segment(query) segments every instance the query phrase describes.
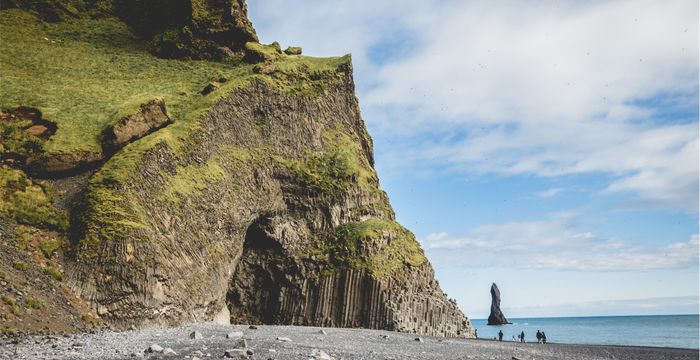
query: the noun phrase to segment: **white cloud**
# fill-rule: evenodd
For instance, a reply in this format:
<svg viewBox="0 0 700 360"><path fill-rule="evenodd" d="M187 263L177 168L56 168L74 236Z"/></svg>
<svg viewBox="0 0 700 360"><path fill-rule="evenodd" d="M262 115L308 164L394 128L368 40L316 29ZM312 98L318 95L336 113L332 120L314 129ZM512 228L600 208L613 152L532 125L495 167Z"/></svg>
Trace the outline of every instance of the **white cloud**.
<svg viewBox="0 0 700 360"><path fill-rule="evenodd" d="M690 0L664 1L549 2L543 3L501 1L497 2L427 1L416 2L384 1L303 1L262 0L250 4L252 16L263 39L300 43L312 55L336 55L352 51L364 115L378 135L391 138L394 143L383 145L389 151L378 155L378 161L387 166L412 166L412 172L421 172L415 165L438 166L462 173L532 174L545 177L573 174L604 174L611 179L600 194L626 193L636 196L639 202L698 212L698 118L688 118L670 123L662 119L692 116L697 105L698 69L698 2ZM417 161L388 161L408 157ZM376 56L385 51L389 56Z"/></svg>
<svg viewBox="0 0 700 360"><path fill-rule="evenodd" d="M591 232L573 230L573 222L567 219L554 219L545 221L517 222L480 226L465 236L451 236L445 232L430 234L422 242L430 258L438 266L504 266L520 268L584 271L620 271L665 269L686 267L698 263L699 242L697 233L687 241L674 243L662 247L636 246L618 239L601 237Z"/></svg>
<svg viewBox="0 0 700 360"><path fill-rule="evenodd" d="M550 198L555 196L565 190L562 188L551 188L546 190L538 192L535 194L539 197L546 198Z"/></svg>
<svg viewBox="0 0 700 360"><path fill-rule="evenodd" d="M696 313L698 309L699 300L698 296L680 296L678 297L665 297L634 299L604 300L569 303L545 304L526 306L507 306L502 309L508 313L525 314L529 317L546 316L570 316L574 314L577 316L596 316L629 314L642 315L647 314L651 315L670 314L689 314Z"/></svg>

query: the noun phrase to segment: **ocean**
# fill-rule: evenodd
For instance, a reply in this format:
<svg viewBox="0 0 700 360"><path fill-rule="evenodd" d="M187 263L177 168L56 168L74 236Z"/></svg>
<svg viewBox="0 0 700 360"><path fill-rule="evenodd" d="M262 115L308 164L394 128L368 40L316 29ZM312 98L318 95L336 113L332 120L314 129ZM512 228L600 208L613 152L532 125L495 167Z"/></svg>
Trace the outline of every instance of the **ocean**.
<svg viewBox="0 0 700 360"><path fill-rule="evenodd" d="M556 343L581 344L629 345L646 346L688 348L699 349L699 315L655 315L653 316L620 316L586 317L530 318L508 318L513 324L498 326L488 326L485 319L472 320L472 324L478 331L479 338L486 338L493 339L501 329L504 334L504 340L513 341L513 337L524 330L526 342L536 342L536 330L544 331L548 342Z"/></svg>

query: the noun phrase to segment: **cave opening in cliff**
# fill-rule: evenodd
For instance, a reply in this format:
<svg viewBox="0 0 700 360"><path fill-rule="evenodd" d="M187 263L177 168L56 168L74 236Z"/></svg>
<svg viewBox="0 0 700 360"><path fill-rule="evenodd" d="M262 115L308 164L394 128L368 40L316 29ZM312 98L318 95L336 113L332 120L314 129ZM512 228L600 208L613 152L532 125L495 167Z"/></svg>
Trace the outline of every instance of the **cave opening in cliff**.
<svg viewBox="0 0 700 360"><path fill-rule="evenodd" d="M241 257L236 267L227 296L227 302L231 315L231 323L255 323L272 324L281 322L278 318L279 310L279 295L282 285L285 281L284 258L281 245L264 230L269 222L268 218L260 218L251 224L246 231Z"/></svg>

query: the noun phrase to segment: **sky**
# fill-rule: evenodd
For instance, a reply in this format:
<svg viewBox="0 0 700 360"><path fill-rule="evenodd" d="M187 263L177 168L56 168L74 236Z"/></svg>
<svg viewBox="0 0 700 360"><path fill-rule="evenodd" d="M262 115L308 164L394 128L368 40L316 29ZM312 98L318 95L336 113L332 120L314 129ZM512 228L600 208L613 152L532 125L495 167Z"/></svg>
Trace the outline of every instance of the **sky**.
<svg viewBox="0 0 700 360"><path fill-rule="evenodd" d="M376 165L382 188L388 193L399 222L415 233L435 269L440 285L471 319L488 318L491 282L498 283L506 317L573 316L698 313L698 166L698 1L565 1L335 0L249 0L248 13L262 42L301 46L307 56L332 56L352 53L356 89L364 119L374 140Z"/></svg>

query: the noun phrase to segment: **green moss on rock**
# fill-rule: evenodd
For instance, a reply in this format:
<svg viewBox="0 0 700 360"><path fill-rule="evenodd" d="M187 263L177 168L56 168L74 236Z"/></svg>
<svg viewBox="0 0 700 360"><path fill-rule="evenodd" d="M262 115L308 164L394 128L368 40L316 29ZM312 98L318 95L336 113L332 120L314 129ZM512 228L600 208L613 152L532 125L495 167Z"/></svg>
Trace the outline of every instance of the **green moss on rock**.
<svg viewBox="0 0 700 360"><path fill-rule="evenodd" d="M167 201L171 203L178 203L183 199L200 193L209 187L209 185L222 179L226 174L223 168L214 160L210 160L209 162L201 166L192 166L178 167L175 174L165 176L166 187L158 194L158 199L162 201Z"/></svg>
<svg viewBox="0 0 700 360"><path fill-rule="evenodd" d="M288 55L301 55L302 53L302 48L300 47L289 46L288 48L284 50L284 53Z"/></svg>
<svg viewBox="0 0 700 360"><path fill-rule="evenodd" d="M270 62L278 60L283 58L284 54L281 49L279 43L275 42L269 45L261 44L257 42L247 42L245 45L245 54L244 61L249 63Z"/></svg>
<svg viewBox="0 0 700 360"><path fill-rule="evenodd" d="M351 222L339 226L327 240L317 240L314 248L308 250L304 257L312 257L321 263L327 262L326 270L337 268L365 269L378 278L385 278L405 266L417 267L427 261L423 251L412 233L393 220L375 219L369 219L364 221Z"/></svg>
<svg viewBox="0 0 700 360"><path fill-rule="evenodd" d="M55 208L52 202L50 186L45 182L28 178L25 173L19 170L4 167L0 167L0 216L12 218L20 223L61 230L68 229L68 218L66 213Z"/></svg>
<svg viewBox="0 0 700 360"><path fill-rule="evenodd" d="M290 169L297 179L309 187L328 194L338 194L348 189L351 184L356 184L365 188L376 187L378 183L375 172L362 155L360 145L348 135L338 130L331 130L324 133L325 150L320 152L309 152L306 159L300 160L278 159L278 161Z"/></svg>

